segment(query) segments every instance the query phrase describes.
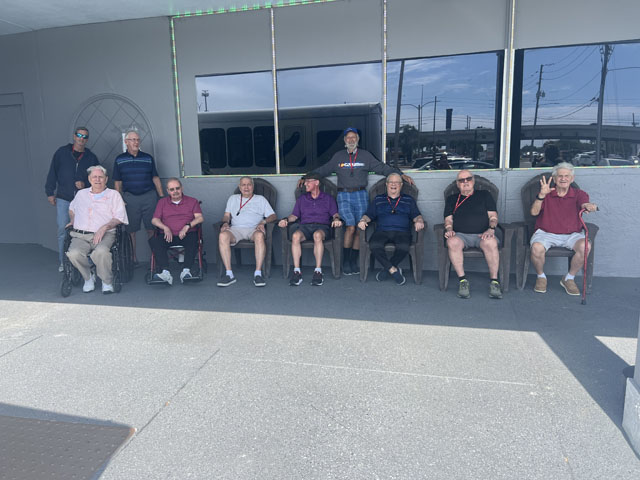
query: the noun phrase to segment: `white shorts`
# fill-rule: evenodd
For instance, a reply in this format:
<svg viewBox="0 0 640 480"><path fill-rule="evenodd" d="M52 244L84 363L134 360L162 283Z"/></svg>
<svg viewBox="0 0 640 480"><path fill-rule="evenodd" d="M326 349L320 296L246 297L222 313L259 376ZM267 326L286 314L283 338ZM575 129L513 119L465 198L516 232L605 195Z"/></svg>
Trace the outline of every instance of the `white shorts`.
<svg viewBox="0 0 640 480"><path fill-rule="evenodd" d="M234 236L234 241L231 245L233 246L242 240L251 240L252 236L256 230L256 227L245 227L229 226L229 232Z"/></svg>
<svg viewBox="0 0 640 480"><path fill-rule="evenodd" d="M552 247L563 247L572 250L576 242L581 239L584 239L584 233L577 232L569 234L555 234L546 232L541 229L537 229L531 238L530 245L536 243L540 243L545 247L545 251Z"/></svg>

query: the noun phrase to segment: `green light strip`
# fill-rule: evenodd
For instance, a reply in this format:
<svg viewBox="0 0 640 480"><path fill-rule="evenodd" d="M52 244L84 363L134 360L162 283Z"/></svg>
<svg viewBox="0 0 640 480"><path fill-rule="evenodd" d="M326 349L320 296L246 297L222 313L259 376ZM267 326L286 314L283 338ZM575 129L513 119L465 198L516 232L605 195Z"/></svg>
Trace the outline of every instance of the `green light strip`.
<svg viewBox="0 0 640 480"><path fill-rule="evenodd" d="M198 16L211 15L227 13L232 13L244 11L251 11L281 7L304 5L323 3L331 3L339 0L278 0L274 2L265 2L263 6L257 3L249 4L234 5L227 8L220 8L214 11L212 8L205 11L201 10L196 10L195 12L187 11L183 13L178 13L170 17L172 19L184 18Z"/></svg>
<svg viewBox="0 0 640 480"><path fill-rule="evenodd" d="M170 31L172 60L172 66L174 81L174 91L176 110L178 142L178 149L179 169L181 178L185 176L185 171L183 147L182 129L181 118L180 101L178 77L177 62L176 48L174 19L170 18Z"/></svg>
<svg viewBox="0 0 640 480"><path fill-rule="evenodd" d="M383 50L382 63L383 89L382 126L382 162L387 164L386 153L386 139L387 129L386 125L387 117L387 43L387 0L383 0Z"/></svg>

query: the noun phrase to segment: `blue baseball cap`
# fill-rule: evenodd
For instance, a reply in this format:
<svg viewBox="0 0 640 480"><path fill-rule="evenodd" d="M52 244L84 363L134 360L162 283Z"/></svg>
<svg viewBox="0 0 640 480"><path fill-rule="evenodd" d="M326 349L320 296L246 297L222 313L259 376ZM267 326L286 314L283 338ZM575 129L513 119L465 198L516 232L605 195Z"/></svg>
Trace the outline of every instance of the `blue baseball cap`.
<svg viewBox="0 0 640 480"><path fill-rule="evenodd" d="M343 133L343 137L346 136L349 132L353 132L357 134L359 137L359 132L356 128L350 127L349 127L345 129Z"/></svg>

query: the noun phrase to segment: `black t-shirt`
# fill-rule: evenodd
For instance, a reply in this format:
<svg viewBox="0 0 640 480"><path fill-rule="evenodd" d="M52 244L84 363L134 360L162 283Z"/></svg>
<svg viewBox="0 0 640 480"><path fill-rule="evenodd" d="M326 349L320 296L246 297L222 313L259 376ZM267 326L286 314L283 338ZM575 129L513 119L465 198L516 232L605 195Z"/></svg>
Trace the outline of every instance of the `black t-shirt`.
<svg viewBox="0 0 640 480"><path fill-rule="evenodd" d="M489 226L488 211L497 211L496 204L489 191L485 190L476 190L473 194L468 197L456 194L450 195L446 200L444 212L444 218L453 214L453 230L457 232L474 234L478 234L487 230ZM455 208L458 202L458 209Z"/></svg>

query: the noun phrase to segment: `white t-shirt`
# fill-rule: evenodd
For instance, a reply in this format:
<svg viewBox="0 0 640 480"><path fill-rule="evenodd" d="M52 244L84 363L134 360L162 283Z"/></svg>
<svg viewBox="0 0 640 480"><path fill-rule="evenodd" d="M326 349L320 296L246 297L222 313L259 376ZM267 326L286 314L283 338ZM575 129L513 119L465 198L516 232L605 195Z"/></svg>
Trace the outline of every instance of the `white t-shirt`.
<svg viewBox="0 0 640 480"><path fill-rule="evenodd" d="M231 217L231 225L238 227L254 227L265 218L275 213L267 200L264 196L255 194L251 199L243 199L240 194L234 194L229 198L225 209L225 213L230 213ZM242 208L240 208L241 202L242 198Z"/></svg>

